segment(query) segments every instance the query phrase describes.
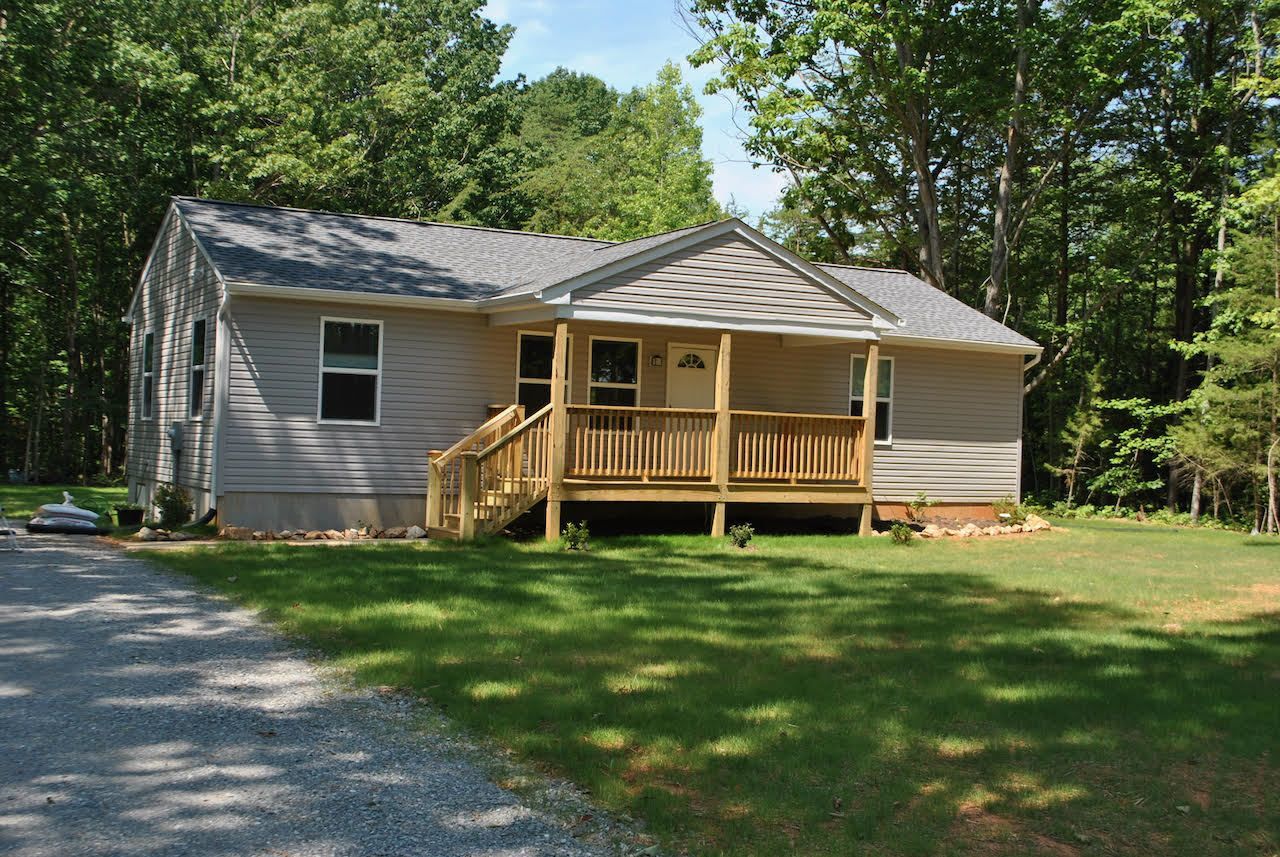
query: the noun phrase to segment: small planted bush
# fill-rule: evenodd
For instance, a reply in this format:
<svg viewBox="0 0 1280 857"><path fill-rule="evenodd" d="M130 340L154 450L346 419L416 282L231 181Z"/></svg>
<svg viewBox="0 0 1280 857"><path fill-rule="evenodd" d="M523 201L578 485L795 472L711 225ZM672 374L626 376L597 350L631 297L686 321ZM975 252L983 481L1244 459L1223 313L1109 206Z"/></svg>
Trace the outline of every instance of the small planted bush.
<svg viewBox="0 0 1280 857"><path fill-rule="evenodd" d="M730 527L728 531L728 535L731 542L736 548L744 549L749 545L753 538L755 532L753 526L747 522Z"/></svg>
<svg viewBox="0 0 1280 857"><path fill-rule="evenodd" d="M908 512L912 520L920 521L926 510L932 506L937 505L938 501L929 498L925 492L919 491L915 498L907 503Z"/></svg>
<svg viewBox="0 0 1280 857"><path fill-rule="evenodd" d="M993 510L1002 521L1019 524L1024 523L1028 515L1028 510L1022 505L1015 501L1011 494L992 503Z"/></svg>
<svg viewBox="0 0 1280 857"><path fill-rule="evenodd" d="M590 534L588 526L584 520L576 524L572 523L566 524L562 532L562 541L563 549L569 551L589 551L589 544Z"/></svg>
<svg viewBox="0 0 1280 857"><path fill-rule="evenodd" d="M193 515L194 507L193 500L190 493L183 487L171 484L162 484L157 487L153 502L159 512L159 523L162 528L171 529L181 527L190 521Z"/></svg>
<svg viewBox="0 0 1280 857"><path fill-rule="evenodd" d="M915 536L915 534L911 527L901 522L898 522L893 524L890 530L890 535L894 544L905 545L911 544Z"/></svg>

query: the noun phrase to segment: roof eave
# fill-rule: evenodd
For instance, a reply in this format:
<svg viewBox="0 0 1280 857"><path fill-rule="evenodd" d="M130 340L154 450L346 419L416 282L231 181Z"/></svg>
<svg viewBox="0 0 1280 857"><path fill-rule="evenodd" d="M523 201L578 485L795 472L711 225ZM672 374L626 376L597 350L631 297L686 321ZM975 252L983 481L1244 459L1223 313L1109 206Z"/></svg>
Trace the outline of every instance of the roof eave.
<svg viewBox="0 0 1280 857"><path fill-rule="evenodd" d="M1029 340L1024 343L1011 343L913 335L899 332L882 334L882 340L885 344L912 345L927 347L999 353L1040 355L1045 348Z"/></svg>
<svg viewBox="0 0 1280 857"><path fill-rule="evenodd" d="M478 301L471 299L438 297L419 295L397 295L374 292L273 285L240 280L228 280L226 286L229 294L235 296L256 297L299 301L345 303L398 307L414 309L434 309L463 312L479 312Z"/></svg>

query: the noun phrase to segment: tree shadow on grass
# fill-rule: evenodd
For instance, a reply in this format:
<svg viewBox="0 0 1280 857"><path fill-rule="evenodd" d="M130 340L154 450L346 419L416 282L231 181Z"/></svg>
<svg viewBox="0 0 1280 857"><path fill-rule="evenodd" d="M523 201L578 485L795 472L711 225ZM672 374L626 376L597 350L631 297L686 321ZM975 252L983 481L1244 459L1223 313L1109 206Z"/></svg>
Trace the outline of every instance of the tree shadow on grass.
<svg viewBox="0 0 1280 857"><path fill-rule="evenodd" d="M579 781L607 805L640 813L661 833L699 852L736 854L847 853L862 846L893 854L1054 852L1095 843L1117 853L1235 853L1242 848L1274 849L1280 838L1275 741L1280 670L1280 619L1265 614L1191 633L1168 632L1135 611L1006 586L931 554L928 571L899 572L792 552L728 554L717 542L634 538L613 540L596 553L572 555L493 542L480 547L350 550L244 550L220 558L218 570L234 564L239 581L229 588L337 657L363 681L407 687L430 698L463 722ZM197 554L172 564L201 575Z"/></svg>

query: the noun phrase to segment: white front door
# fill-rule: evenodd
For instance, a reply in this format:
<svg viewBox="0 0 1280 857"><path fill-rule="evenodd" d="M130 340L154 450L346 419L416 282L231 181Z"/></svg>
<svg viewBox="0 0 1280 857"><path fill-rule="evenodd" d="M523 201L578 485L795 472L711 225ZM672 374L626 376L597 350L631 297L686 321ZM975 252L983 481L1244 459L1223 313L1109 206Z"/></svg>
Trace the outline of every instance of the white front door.
<svg viewBox="0 0 1280 857"><path fill-rule="evenodd" d="M670 344L667 357L667 406L673 408L710 409L715 407L716 374L717 368L717 347Z"/></svg>

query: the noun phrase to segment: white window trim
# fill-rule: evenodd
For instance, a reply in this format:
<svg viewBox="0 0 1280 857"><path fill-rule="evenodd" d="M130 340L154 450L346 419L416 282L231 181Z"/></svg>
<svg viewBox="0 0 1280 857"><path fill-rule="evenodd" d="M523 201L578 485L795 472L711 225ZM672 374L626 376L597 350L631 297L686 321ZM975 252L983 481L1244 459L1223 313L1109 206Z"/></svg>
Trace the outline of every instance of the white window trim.
<svg viewBox="0 0 1280 857"><path fill-rule="evenodd" d="M139 404L141 414L139 419L149 422L155 420L155 400L156 396L154 367L156 362L155 335L154 329L143 331L141 355L141 386L139 390L140 399ZM148 371L146 361L147 337L151 337L152 363L152 369ZM148 378L151 380L151 406L149 412L147 407L146 386Z"/></svg>
<svg viewBox="0 0 1280 857"><path fill-rule="evenodd" d="M519 402L519 387L523 383L552 385L550 379L534 378L528 378L520 375L520 352L522 339L526 336L533 336L550 338L554 341L555 332L522 329L517 331L517 349L515 357L515 367L516 380L514 401ZM568 351L566 358L566 403L572 403L573 353L573 341L574 335L570 333L567 337ZM554 347L553 349L553 363L554 361Z"/></svg>
<svg viewBox="0 0 1280 857"><path fill-rule="evenodd" d="M891 391L889 395L883 397L877 384L876 402L888 404L889 419L887 421L887 436L884 440L874 439L874 445L880 447L888 447L893 445L893 423L895 408L893 404L892 389L896 388L896 367L894 363L895 358L891 356L879 356L878 362L888 363L890 367ZM865 417L867 411L865 404L865 398L854 395L855 362L860 359L866 360L867 354L850 354L850 361L849 401L862 398L864 406L863 411Z"/></svg>
<svg viewBox="0 0 1280 857"><path fill-rule="evenodd" d="M197 318L192 320L188 338L189 344L189 351L194 351L194 331L196 323L204 321L204 352L200 355L201 361L198 365L193 362L188 362L187 409L187 420L197 422L202 421L206 409L204 392L202 388L201 407L199 414L191 415L191 407L193 402L194 376L196 370L202 371L202 387L207 386L207 368L208 338L211 325L209 318Z"/></svg>
<svg viewBox="0 0 1280 857"><path fill-rule="evenodd" d="M591 391L596 388L605 389L626 389L635 391L635 407L641 407L641 392L643 373L643 339L617 336L591 335L589 339L587 389L587 403L591 404ZM597 382L593 380L594 376L593 366L594 344L598 340L613 342L633 342L637 345L636 358L636 384L631 384L612 382ZM612 407L627 407L625 406L608 406Z"/></svg>
<svg viewBox="0 0 1280 857"><path fill-rule="evenodd" d="M343 317L321 316L319 328L316 423L324 425L342 425L368 427L379 427L381 423L381 400L383 365L384 335L383 320L378 320ZM358 420L322 419L323 379L325 372L372 376L376 377L375 402L375 417L373 421ZM378 327L378 345L377 370L324 367L324 338L325 326L328 322L374 325Z"/></svg>

